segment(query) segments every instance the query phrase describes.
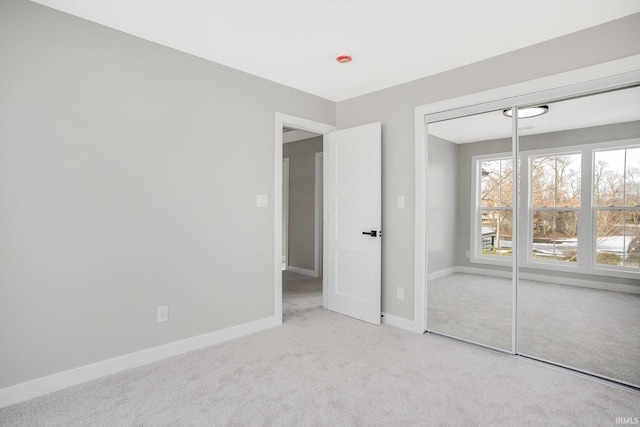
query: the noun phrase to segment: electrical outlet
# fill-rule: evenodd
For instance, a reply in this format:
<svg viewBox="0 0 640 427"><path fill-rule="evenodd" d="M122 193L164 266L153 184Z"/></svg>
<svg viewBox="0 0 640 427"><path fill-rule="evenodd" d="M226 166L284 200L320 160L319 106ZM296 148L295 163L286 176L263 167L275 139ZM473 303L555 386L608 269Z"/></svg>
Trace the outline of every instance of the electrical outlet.
<svg viewBox="0 0 640 427"><path fill-rule="evenodd" d="M157 319L158 323L163 322L169 321L168 306L159 306L157 312Z"/></svg>
<svg viewBox="0 0 640 427"><path fill-rule="evenodd" d="M404 288L398 287L397 288L397 299L402 300L404 300Z"/></svg>
<svg viewBox="0 0 640 427"><path fill-rule="evenodd" d="M466 258L470 258L470 251L466 251Z"/></svg>

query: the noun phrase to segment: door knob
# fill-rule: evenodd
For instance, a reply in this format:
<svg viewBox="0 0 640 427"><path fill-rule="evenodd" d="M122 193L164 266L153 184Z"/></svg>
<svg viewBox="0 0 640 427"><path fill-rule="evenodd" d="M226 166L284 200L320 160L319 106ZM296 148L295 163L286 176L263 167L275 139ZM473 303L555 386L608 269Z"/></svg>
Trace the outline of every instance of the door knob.
<svg viewBox="0 0 640 427"><path fill-rule="evenodd" d="M370 235L372 237L377 237L377 231L373 230L369 231L371 232L362 232L363 235Z"/></svg>

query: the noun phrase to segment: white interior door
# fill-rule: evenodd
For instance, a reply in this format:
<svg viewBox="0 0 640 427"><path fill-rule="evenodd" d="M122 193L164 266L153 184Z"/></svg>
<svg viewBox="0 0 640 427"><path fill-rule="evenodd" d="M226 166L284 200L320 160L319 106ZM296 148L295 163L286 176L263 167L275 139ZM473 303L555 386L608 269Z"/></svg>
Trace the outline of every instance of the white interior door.
<svg viewBox="0 0 640 427"><path fill-rule="evenodd" d="M381 123L374 123L353 128L332 132L324 136L324 279L327 293L327 309L375 324L380 324L381 306Z"/></svg>

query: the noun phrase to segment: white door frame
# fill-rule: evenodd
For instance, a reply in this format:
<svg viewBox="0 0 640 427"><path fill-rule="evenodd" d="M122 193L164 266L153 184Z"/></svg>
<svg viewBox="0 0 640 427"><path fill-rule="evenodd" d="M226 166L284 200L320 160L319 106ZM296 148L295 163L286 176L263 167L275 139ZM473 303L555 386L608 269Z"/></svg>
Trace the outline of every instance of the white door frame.
<svg viewBox="0 0 640 427"><path fill-rule="evenodd" d="M315 155L315 181L314 208L315 212L314 219L314 277L322 277L322 263L323 237L322 233L323 227L323 184L323 152L317 152ZM323 306L326 306L324 301L325 293L323 293Z"/></svg>
<svg viewBox="0 0 640 427"><path fill-rule="evenodd" d="M478 113L500 108L506 104L522 105L539 102L545 102L574 95L602 90L635 82L640 80L640 54L629 57L542 78L448 100L419 106L415 108L414 122L415 126L415 254L414 273L414 331L422 333L426 330L428 243L427 210L428 202L426 165L428 160L426 147L425 116L430 115L431 121L440 120Z"/></svg>
<svg viewBox="0 0 640 427"><path fill-rule="evenodd" d="M289 264L288 249L289 210L289 158L284 158L282 163L283 173L283 194L282 198L283 210L282 216L283 218L282 222L283 226L282 235L282 251L284 258L284 270L288 269Z"/></svg>
<svg viewBox="0 0 640 427"><path fill-rule="evenodd" d="M282 209L282 181L283 133L284 127L297 129L324 135L337 129L336 126L277 112L275 114L275 124L274 147L275 151L274 166L275 175L274 184L274 297L274 307L276 324L282 324ZM323 288L323 295L326 293Z"/></svg>

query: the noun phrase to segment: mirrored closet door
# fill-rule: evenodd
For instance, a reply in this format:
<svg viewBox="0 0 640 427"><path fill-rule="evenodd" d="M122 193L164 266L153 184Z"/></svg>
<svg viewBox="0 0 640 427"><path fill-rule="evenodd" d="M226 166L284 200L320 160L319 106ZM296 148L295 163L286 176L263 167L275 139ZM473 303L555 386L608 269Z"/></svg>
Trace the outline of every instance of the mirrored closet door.
<svg viewBox="0 0 640 427"><path fill-rule="evenodd" d="M427 305L426 330L587 373L639 388L640 384L640 85L526 105L512 104L483 113L427 122Z"/></svg>
<svg viewBox="0 0 640 427"><path fill-rule="evenodd" d="M512 121L499 110L427 124L428 144L428 261L427 318L428 330L506 351L512 352L513 308L513 283L512 278L514 198L513 183Z"/></svg>
<svg viewBox="0 0 640 427"><path fill-rule="evenodd" d="M629 384L640 385L640 258L640 86L548 103L545 115L525 119L520 113L518 121L522 184L520 219L520 250L518 292L517 353Z"/></svg>

